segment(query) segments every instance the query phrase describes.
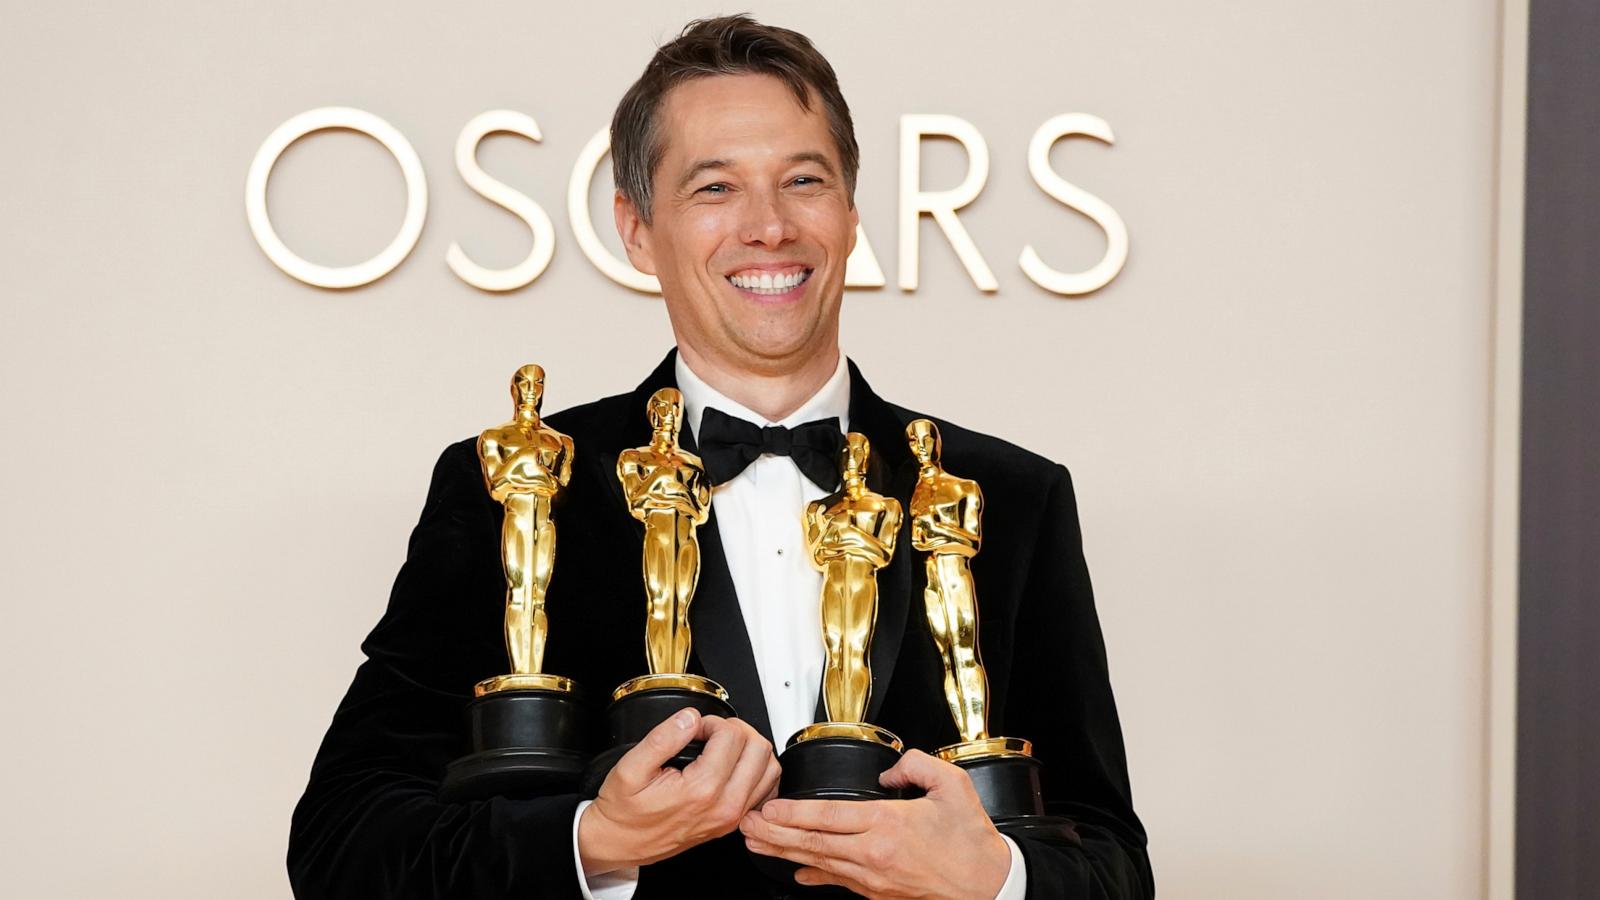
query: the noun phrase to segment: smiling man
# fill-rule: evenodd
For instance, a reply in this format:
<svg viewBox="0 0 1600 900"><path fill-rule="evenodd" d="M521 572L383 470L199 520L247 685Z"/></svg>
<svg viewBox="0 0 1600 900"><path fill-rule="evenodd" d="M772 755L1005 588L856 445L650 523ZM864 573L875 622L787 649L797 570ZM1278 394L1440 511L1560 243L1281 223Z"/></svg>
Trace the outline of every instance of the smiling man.
<svg viewBox="0 0 1600 900"><path fill-rule="evenodd" d="M292 826L288 868L300 897L779 897L833 884L871 897L1144 898L1154 894L1142 827L1133 810L1122 741L1081 543L1071 479L1064 468L1012 445L939 421L945 466L984 487L984 553L974 558L991 727L1034 740L1048 812L1074 821L1074 843L1003 837L988 819L965 771L925 753L959 738L943 693L943 660L922 608L923 576L907 535L879 578L878 627L870 649L871 690L866 718L901 736L910 749L883 782L923 792L916 800L778 801L775 745L818 718L824 659L819 604L822 576L809 562L800 520L807 504L835 490L844 431L862 432L873 445L867 485L906 504L921 470L904 437L916 414L882 401L839 350L839 310L858 219L853 199L859 152L833 69L804 36L738 16L697 21L658 52L619 105L612 128L617 227L633 265L659 278L677 346L635 391L549 416L547 423L574 438L577 458L556 518L563 550L548 596L547 670L570 675L598 694L639 673L646 606L635 566L641 534L613 474L618 454L650 440L646 406L658 388L677 387L684 398L683 444L702 455L714 485L711 519L699 530L703 569L691 616L694 639L690 667L727 687L739 719L679 713L621 758L591 801L574 794L447 803L436 796L445 765L465 750L462 722L472 683L504 667L498 627L504 590L497 553L500 508L484 490L472 440L445 450L386 613L362 647L367 657L328 731ZM787 858L801 866L792 883L761 874L751 853ZM664 764L694 739L706 742L701 756L681 771Z"/></svg>

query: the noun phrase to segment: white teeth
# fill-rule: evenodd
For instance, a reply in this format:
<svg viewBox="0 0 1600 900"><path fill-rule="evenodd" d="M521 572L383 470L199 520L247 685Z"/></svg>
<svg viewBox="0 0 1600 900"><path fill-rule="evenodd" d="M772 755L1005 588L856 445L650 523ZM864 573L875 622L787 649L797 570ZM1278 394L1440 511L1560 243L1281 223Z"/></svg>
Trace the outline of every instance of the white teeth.
<svg viewBox="0 0 1600 900"><path fill-rule="evenodd" d="M802 270L788 274L780 274L776 276L769 272L764 272L757 274L739 274L728 276L730 282L738 288L753 292L767 294L785 293L808 280L809 272Z"/></svg>

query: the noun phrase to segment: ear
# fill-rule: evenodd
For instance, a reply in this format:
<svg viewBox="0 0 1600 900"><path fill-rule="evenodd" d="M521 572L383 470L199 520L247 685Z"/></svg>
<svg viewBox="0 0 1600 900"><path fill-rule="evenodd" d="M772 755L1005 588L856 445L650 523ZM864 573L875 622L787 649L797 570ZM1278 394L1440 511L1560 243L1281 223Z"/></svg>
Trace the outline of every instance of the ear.
<svg viewBox="0 0 1600 900"><path fill-rule="evenodd" d="M634 268L647 275L656 275L652 242L652 233L650 225L646 223L633 203L620 190L615 193L613 207L616 227L628 259Z"/></svg>
<svg viewBox="0 0 1600 900"><path fill-rule="evenodd" d="M858 207L852 202L849 209L850 217L850 233L849 242L846 255L847 259L853 252L857 243L859 225L860 219Z"/></svg>

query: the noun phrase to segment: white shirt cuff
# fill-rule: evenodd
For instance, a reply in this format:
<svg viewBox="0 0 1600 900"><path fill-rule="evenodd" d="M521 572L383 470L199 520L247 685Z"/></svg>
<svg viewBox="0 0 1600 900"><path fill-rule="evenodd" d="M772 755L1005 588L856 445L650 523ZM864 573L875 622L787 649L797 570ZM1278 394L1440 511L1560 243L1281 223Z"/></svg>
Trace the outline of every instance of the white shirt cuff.
<svg viewBox="0 0 1600 900"><path fill-rule="evenodd" d="M1006 879L997 893L995 900L1025 900L1027 876L1024 858L1019 847L1013 839L1008 836L1002 835L1009 847L1011 854L1011 865Z"/></svg>
<svg viewBox="0 0 1600 900"><path fill-rule="evenodd" d="M572 851L578 879L584 900L630 900L637 889L640 870L637 866L625 868L612 872L586 879L579 851L578 840L579 824L584 812L593 801L585 800L578 805L574 816L572 834ZM1020 857L1013 844L1013 874L1018 869ZM1008 877L1007 885L1012 880Z"/></svg>

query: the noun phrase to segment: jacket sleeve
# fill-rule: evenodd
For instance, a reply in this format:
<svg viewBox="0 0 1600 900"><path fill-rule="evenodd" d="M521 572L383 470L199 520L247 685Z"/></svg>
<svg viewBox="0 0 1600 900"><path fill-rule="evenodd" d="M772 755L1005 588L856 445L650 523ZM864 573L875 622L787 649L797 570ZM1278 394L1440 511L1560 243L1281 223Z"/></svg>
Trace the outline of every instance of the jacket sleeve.
<svg viewBox="0 0 1600 900"><path fill-rule="evenodd" d="M1134 810L1119 720L1110 685L1105 648L1093 600L1071 478L1066 469L1057 465L1047 495L1016 624L1015 665L1006 732L1032 738L1043 769L1041 779L1047 813L1073 820L1081 845L1067 848L1027 838L1017 839L1027 867L1028 899L1065 898L1072 900L1141 900L1155 896L1145 831ZM1016 702L1025 693L1031 702Z"/></svg>
<svg viewBox="0 0 1600 900"><path fill-rule="evenodd" d="M306 789L292 816L287 865L294 894L301 898L578 898L582 896L572 855L572 826L579 795L442 803L436 794L447 763L467 751L465 711L472 683L505 667L501 624L504 590L498 554L500 508L486 493L469 441L447 449L438 462L422 515L411 537L406 560L394 584L387 611L362 646L366 657L336 712L314 762Z"/></svg>

